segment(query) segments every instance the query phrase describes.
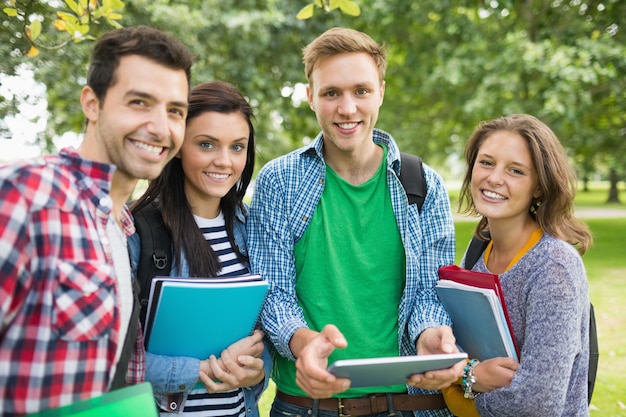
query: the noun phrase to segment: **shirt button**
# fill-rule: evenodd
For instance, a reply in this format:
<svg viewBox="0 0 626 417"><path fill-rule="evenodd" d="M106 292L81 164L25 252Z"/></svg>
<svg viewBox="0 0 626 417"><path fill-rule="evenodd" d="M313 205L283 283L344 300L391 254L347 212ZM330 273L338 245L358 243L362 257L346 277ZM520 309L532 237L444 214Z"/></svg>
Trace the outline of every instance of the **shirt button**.
<svg viewBox="0 0 626 417"><path fill-rule="evenodd" d="M110 198L108 197L104 197L99 200L99 202L100 206L104 208L111 209L112 207L112 202Z"/></svg>
<svg viewBox="0 0 626 417"><path fill-rule="evenodd" d="M186 385L180 385L179 388L179 390L184 391L186 389Z"/></svg>
<svg viewBox="0 0 626 417"><path fill-rule="evenodd" d="M170 410L176 410L178 406L177 407L177 403L172 401L169 405Z"/></svg>

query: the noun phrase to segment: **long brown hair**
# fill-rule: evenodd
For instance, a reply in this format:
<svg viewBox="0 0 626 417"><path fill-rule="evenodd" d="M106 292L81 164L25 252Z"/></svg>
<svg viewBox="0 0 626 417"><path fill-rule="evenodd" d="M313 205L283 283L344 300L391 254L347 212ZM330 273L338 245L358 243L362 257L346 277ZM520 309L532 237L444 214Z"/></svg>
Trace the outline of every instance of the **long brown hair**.
<svg viewBox="0 0 626 417"><path fill-rule="evenodd" d="M465 158L467 166L460 193L459 212L478 216L471 194L471 175L481 145L489 136L498 131L508 131L519 135L527 142L533 163L537 172L540 191L540 196L532 201L529 211L543 230L549 234L575 245L582 255L592 243L592 237L588 227L574 216L574 202L577 186L576 174L570 164L563 146L553 131L544 123L535 117L527 114L515 114L480 123L467 142L465 150ZM488 230L487 219L483 216L474 233L480 237L481 233Z"/></svg>
<svg viewBox="0 0 626 417"><path fill-rule="evenodd" d="M191 276L204 277L216 276L221 269L218 256L207 243L196 223L184 191L184 183L185 177L180 158L173 158L166 166L160 175L150 183L144 194L132 205L131 210L135 213L150 204L155 204L160 210L166 227L169 231L173 242L174 260L180 270L182 251L185 253ZM255 148L254 143L253 110L245 98L237 88L227 82L215 81L198 85L191 90L187 120L187 124L196 117L207 112L232 113L237 112L243 115L249 126L249 138L246 163L240 179L221 200L220 206L224 216L229 240L240 261L244 260L234 241L233 234L233 226L237 207L243 208L243 198L253 175Z"/></svg>

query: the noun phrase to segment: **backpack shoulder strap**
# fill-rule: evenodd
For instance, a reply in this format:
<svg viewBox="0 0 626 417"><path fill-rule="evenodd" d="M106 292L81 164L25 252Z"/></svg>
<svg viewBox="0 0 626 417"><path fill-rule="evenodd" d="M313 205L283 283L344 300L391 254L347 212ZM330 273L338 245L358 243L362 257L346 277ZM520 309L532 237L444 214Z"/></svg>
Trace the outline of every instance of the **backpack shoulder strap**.
<svg viewBox="0 0 626 417"><path fill-rule="evenodd" d="M482 254L486 248L490 240L484 240L477 237L473 236L465 255L464 263L463 268L471 270ZM484 236L488 238L488 235Z"/></svg>
<svg viewBox="0 0 626 417"><path fill-rule="evenodd" d="M145 322L146 312L152 278L156 276L169 276L171 269L172 258L171 247L171 238L169 233L164 224L160 210L152 204L150 204L134 214L135 226L141 240L141 251L137 268L137 279L140 287L139 296L141 306L140 319L142 326Z"/></svg>
<svg viewBox="0 0 626 417"><path fill-rule="evenodd" d="M594 388L597 373L599 357L599 350L596 323L593 304L590 303L590 312L589 335L589 355L588 378L588 401L590 404Z"/></svg>
<svg viewBox="0 0 626 417"><path fill-rule="evenodd" d="M410 204L417 204L418 211L421 211L427 192L427 188L422 163L422 159L418 156L402 152L401 153L401 168L399 178L405 190L409 203Z"/></svg>

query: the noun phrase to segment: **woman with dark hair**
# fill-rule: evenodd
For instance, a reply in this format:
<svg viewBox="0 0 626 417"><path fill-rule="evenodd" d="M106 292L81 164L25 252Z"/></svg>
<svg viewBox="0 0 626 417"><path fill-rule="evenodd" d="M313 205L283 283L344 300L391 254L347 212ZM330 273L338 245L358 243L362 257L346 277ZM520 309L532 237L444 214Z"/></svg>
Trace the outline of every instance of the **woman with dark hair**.
<svg viewBox="0 0 626 417"><path fill-rule="evenodd" d="M247 208L243 199L254 169L254 129L252 123L252 108L240 92L231 84L224 82L208 82L191 89L184 142L178 155L166 166L161 175L151 182L145 192L131 207L133 214L156 208L160 211L165 229L171 238L173 258L170 276L195 277L234 277L249 273L247 256L246 229ZM271 361L263 343L263 333L257 329L253 335L236 342L227 348L219 358L197 359L146 354L146 380L152 383L160 409L165 412L180 412L185 415L202 416L258 416L257 402L268 380ZM129 242L133 266L139 265L141 246L139 234L135 234ZM219 320L219 318L207 316L207 320Z"/></svg>
<svg viewBox="0 0 626 417"><path fill-rule="evenodd" d="M472 269L481 272L499 274L515 338L520 351L519 363L512 358L497 357L483 361L472 360L467 364L462 381L465 396L475 400L456 409L445 394L448 405L455 415L465 417L478 414L482 416L589 416L587 375L589 358L589 322L590 306L586 273L581 256L591 245L592 237L587 226L574 216L574 199L576 191L576 177L565 151L554 132L544 123L531 115L516 114L484 122L478 126L466 144L465 157L467 168L460 194L460 207L464 212L482 216L475 231L477 237L491 236L488 245Z"/></svg>

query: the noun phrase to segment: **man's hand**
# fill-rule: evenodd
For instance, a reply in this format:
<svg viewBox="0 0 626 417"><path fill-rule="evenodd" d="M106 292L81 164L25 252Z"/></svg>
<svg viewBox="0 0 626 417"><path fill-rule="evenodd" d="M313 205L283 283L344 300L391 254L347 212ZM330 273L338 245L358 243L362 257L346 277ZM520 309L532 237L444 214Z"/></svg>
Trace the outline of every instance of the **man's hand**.
<svg viewBox="0 0 626 417"><path fill-rule="evenodd" d="M341 332L333 325L326 325L321 332L316 334L308 329L299 329L294 335L290 344L297 359L296 364L296 381L299 387L311 398L328 398L337 393L342 392L349 388L350 380L345 378L337 378L326 370L328 365L328 358L335 348L343 348L347 347L347 342Z"/></svg>
<svg viewBox="0 0 626 417"><path fill-rule="evenodd" d="M449 326L442 326L438 328L430 328L424 331L418 339L416 347L418 355L450 353L454 353L458 352L455 342L455 338ZM449 368L435 371L430 371L423 374L415 374L410 377L406 384L429 390L439 390L448 386L456 381L462 376L466 361L463 360Z"/></svg>

